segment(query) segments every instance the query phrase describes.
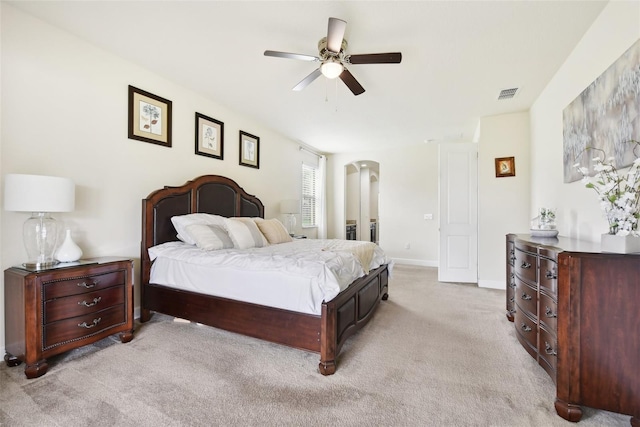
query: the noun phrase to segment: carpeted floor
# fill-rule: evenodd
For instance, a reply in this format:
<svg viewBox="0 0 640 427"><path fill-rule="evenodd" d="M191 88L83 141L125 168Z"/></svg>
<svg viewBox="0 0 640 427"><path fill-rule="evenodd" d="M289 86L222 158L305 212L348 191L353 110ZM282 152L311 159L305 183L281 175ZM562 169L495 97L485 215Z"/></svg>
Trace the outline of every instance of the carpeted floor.
<svg viewBox="0 0 640 427"><path fill-rule="evenodd" d="M514 327L504 316L504 292L477 288L471 285L437 283L437 269L398 265L391 280L389 301L384 301L369 325L346 343L341 353L336 374L325 378L317 372L318 355L194 324L173 322L170 317L155 315L151 322L137 326L134 341L122 345L115 336L49 360L49 372L41 378L26 380L22 367L0 367L0 425L5 426L258 426L575 426L557 416L553 404L556 390L552 381L516 340ZM630 417L586 408L578 427L609 426L629 426Z"/></svg>

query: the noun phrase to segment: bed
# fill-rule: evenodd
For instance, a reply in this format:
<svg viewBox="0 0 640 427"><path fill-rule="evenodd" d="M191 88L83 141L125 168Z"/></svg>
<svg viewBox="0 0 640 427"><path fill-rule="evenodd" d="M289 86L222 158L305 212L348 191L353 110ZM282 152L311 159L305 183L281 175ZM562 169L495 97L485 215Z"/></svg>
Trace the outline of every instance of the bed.
<svg viewBox="0 0 640 427"><path fill-rule="evenodd" d="M383 264L371 270L365 275L356 279L329 301L322 301L318 314L314 314L205 294L192 290L181 289L180 284L154 283L150 280L153 262L149 249L179 241L171 217L196 213L206 213L228 217L255 217L264 218L264 205L256 196L249 194L234 181L226 177L215 175L204 175L177 187L165 187L151 193L142 203L141 283L141 322L149 321L153 311L245 335L320 354L319 370L322 375L332 375L336 369L337 357L345 341L369 322L381 301L388 299L389 264Z"/></svg>

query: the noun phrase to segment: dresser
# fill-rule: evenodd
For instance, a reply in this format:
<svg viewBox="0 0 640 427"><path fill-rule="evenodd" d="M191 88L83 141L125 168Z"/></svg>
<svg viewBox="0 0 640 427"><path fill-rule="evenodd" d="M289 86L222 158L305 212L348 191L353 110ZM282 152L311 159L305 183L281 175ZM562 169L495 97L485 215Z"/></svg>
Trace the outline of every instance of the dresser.
<svg viewBox="0 0 640 427"><path fill-rule="evenodd" d="M537 238L527 235L507 234L506 239L506 316L514 324L518 341L550 376L556 384L555 408L559 416L573 422L580 421L583 406L631 415L631 426L640 427L640 254L623 255L601 252L599 244L564 238Z"/></svg>
<svg viewBox="0 0 640 427"><path fill-rule="evenodd" d="M26 378L34 378L46 374L48 367L47 358L97 341L118 332L121 342L129 342L133 337L133 263L131 259L113 258L99 258L60 265L53 268L33 271L15 266L4 271L6 362L8 366L16 366L24 362Z"/></svg>

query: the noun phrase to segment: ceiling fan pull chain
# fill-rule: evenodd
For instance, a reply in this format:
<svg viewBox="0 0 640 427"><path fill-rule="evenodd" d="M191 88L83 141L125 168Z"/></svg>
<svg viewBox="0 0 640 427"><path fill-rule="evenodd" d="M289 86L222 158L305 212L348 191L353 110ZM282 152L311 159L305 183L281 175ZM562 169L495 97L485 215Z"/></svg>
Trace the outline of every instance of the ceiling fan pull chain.
<svg viewBox="0 0 640 427"><path fill-rule="evenodd" d="M335 111L337 114L338 110L338 85L337 80L339 79L334 79L335 83L335 101L336 99L335 107Z"/></svg>
<svg viewBox="0 0 640 427"><path fill-rule="evenodd" d="M325 102L328 102L328 89L329 79L326 79L325 77Z"/></svg>

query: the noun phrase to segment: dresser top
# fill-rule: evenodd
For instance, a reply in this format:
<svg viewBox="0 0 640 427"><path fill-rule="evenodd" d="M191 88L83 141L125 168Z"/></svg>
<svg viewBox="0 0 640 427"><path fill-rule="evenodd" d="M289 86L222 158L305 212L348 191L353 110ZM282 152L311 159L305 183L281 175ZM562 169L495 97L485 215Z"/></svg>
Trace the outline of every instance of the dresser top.
<svg viewBox="0 0 640 427"><path fill-rule="evenodd" d="M601 246L599 242L592 242L568 237L560 236L554 238L542 237L536 237L529 234L512 234L519 240L537 245L547 246L561 251L583 253L596 253L594 254L610 253L602 251Z"/></svg>

